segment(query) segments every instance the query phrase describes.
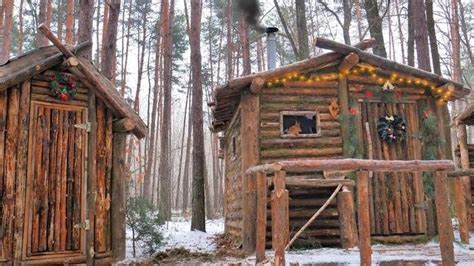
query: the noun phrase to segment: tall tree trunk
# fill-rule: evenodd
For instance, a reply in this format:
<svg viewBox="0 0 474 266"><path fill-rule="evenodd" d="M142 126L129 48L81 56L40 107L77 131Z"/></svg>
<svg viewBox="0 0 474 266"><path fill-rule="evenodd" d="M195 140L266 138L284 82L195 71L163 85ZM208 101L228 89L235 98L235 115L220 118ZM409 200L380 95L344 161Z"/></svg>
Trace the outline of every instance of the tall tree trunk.
<svg viewBox="0 0 474 266"><path fill-rule="evenodd" d="M415 38L417 57L418 64L418 68L428 71L431 71L430 58L429 54L428 33L426 14L426 9L423 0L413 0L413 8L417 11L413 13L413 18L415 30Z"/></svg>
<svg viewBox="0 0 474 266"><path fill-rule="evenodd" d="M436 36L435 23L433 15L433 1L431 0L425 0L426 10L427 26L429 38L433 68L434 72L439 75L442 75L441 70L440 62L440 58L438 50L437 40Z"/></svg>
<svg viewBox="0 0 474 266"><path fill-rule="evenodd" d="M156 138L155 134L156 130L156 120L158 109L158 95L160 87L160 69L161 71L160 63L161 49L160 51L161 36L161 32L160 21L158 20L155 26L156 32L155 58L154 82L153 93L152 99L153 97L151 112L151 119L149 141L149 149L147 161L147 165L144 179L150 181L153 167L153 163L155 159L154 153L155 149ZM151 202L153 202L153 198L151 195ZM153 190L153 186L151 186L152 192ZM150 184L147 185L150 186Z"/></svg>
<svg viewBox="0 0 474 266"><path fill-rule="evenodd" d="M130 1L128 8L128 12L127 27L127 31L125 49L125 55L124 70L122 74L121 88L120 92L123 98L124 96L125 98L125 92L127 76L127 71L129 52L130 37L131 25L132 4Z"/></svg>
<svg viewBox="0 0 474 266"><path fill-rule="evenodd" d="M66 36L65 40L66 44L72 45L74 42L74 0L67 0L66 9Z"/></svg>
<svg viewBox="0 0 474 266"><path fill-rule="evenodd" d="M64 10L63 0L57 0L57 22L57 36L60 41L64 40L63 39L63 26Z"/></svg>
<svg viewBox="0 0 474 266"><path fill-rule="evenodd" d="M99 40L100 33L99 32L100 23L101 9L101 0L97 0L97 9L96 24L95 28L97 29L95 32L95 42L96 46L95 61L96 66L100 66L100 54L101 48ZM122 45L121 49L123 50L124 45L123 44L125 38L123 36L124 34L122 33ZM122 55L121 73L123 76L123 57ZM123 18L122 29L125 27L125 18ZM124 6L123 13L125 13L125 8Z"/></svg>
<svg viewBox="0 0 474 266"><path fill-rule="evenodd" d="M251 73L250 51L249 33L249 29L248 24L245 20L244 16L241 16L239 21L240 23L240 37L242 48L242 64L243 62L242 77Z"/></svg>
<svg viewBox="0 0 474 266"><path fill-rule="evenodd" d="M94 0L80 0L79 21L78 34L77 38L79 43L87 41L92 41L93 27L94 4ZM92 59L92 47L82 52L82 55L86 58L90 60Z"/></svg>
<svg viewBox="0 0 474 266"><path fill-rule="evenodd" d="M193 133L193 157L192 202L192 213L191 230L205 231L205 184L205 159L203 125L203 108L202 104L203 98L203 92L201 76L201 58L200 39L201 25L202 5L200 0L191 1L191 24L189 40L190 40L192 72L192 88L193 94L192 101Z"/></svg>
<svg viewBox="0 0 474 266"><path fill-rule="evenodd" d="M24 35L23 14L24 10L23 9L24 4L24 0L20 0L19 12L18 17L19 15L19 24L18 29L19 27L18 40L18 50L17 54L22 56L23 52ZM62 10L60 9L62 8L58 7L59 10ZM60 22L59 20L58 23Z"/></svg>
<svg viewBox="0 0 474 266"><path fill-rule="evenodd" d="M413 7L414 9L413 1L415 0L408 0L408 30L407 51L407 62L409 66L414 66L414 58L415 58L414 54L415 50L414 51L415 37L414 12Z"/></svg>
<svg viewBox="0 0 474 266"><path fill-rule="evenodd" d="M295 58L299 58L298 51L298 49L294 40L292 36L286 21L277 0L273 0L275 8L276 8L277 12L278 15L282 24L285 34L289 41L293 51Z"/></svg>
<svg viewBox="0 0 474 266"><path fill-rule="evenodd" d="M460 38L465 47L467 55L470 60L470 65L474 67L474 58L469 37L469 29L472 28L471 24L467 23L466 20L465 12L465 8L462 2L460 2L459 5L459 15L461 27L461 30L463 38ZM473 5L471 1L470 3L472 5Z"/></svg>
<svg viewBox="0 0 474 266"><path fill-rule="evenodd" d="M406 63L405 52L405 46L404 42L405 42L402 28L401 19L400 8L399 4L399 0L395 0L395 7L397 16L397 20L398 32L400 41L400 45L402 56L402 63L404 64Z"/></svg>
<svg viewBox="0 0 474 266"><path fill-rule="evenodd" d="M183 178L183 190L182 209L183 213L186 213L188 206L190 193L189 192L189 175L191 155L192 137L193 133L192 132L192 124L193 126L192 119L194 117L189 114L188 120L187 135L188 133L186 144L186 151L184 167ZM190 113L191 109L190 105L187 111L185 111ZM190 100L192 103L192 92L191 90Z"/></svg>
<svg viewBox="0 0 474 266"><path fill-rule="evenodd" d="M161 179L160 190L159 215L162 221L167 221L171 219L171 178L170 159L171 155L170 148L170 136L169 136L171 125L171 105L172 75L172 35L171 30L174 13L174 0L163 0L161 3L161 14L163 38L163 94L164 92L163 118L160 131L161 150L160 155L160 175Z"/></svg>
<svg viewBox="0 0 474 266"><path fill-rule="evenodd" d="M233 46L232 33L232 20L233 16L232 11L232 4L233 0L229 0L227 1L226 12L226 19L227 39L227 65L226 63L227 71L227 80L231 80L233 77L232 72L233 74L232 63Z"/></svg>
<svg viewBox="0 0 474 266"><path fill-rule="evenodd" d="M50 25L49 23L48 25L48 20L50 23L50 18L48 18L48 11L50 8L50 0L40 0L39 5L39 9L38 24L45 24L49 29ZM46 36L45 36L39 31L36 32L35 43L36 47L41 47L48 46L49 42ZM6 19L5 23L5 25L7 21ZM10 1L12 0L7 0Z"/></svg>
<svg viewBox="0 0 474 266"><path fill-rule="evenodd" d="M118 22L120 14L120 0L110 0L109 12L106 35L104 50L103 52L104 56L101 63L101 73L106 77L111 80L114 85L115 83L116 52L117 36L117 30ZM92 26L92 19L90 24ZM90 1L94 0L87 0ZM88 1L84 0L82 1Z"/></svg>
<svg viewBox="0 0 474 266"><path fill-rule="evenodd" d="M296 14L296 20L298 39L298 59L301 60L305 59L309 57L308 31L307 28L306 11L305 0L295 0ZM345 0L346 3L347 0Z"/></svg>
<svg viewBox="0 0 474 266"><path fill-rule="evenodd" d="M101 61L104 60L105 54L106 35L108 28L109 18L110 6L108 1L106 0L104 2L104 9L102 29L101 48L102 53L101 54ZM133 5L134 2L132 1L131 0L130 5Z"/></svg>
<svg viewBox="0 0 474 266"><path fill-rule="evenodd" d="M354 0L354 2L356 13L356 17L357 25L358 35L359 41L362 41L363 37L362 28L362 24L361 26L362 20L361 9L360 0Z"/></svg>
<svg viewBox="0 0 474 266"><path fill-rule="evenodd" d="M177 189L175 201L175 208L178 209L179 207L179 200L180 188L182 173L183 159L185 151L185 145L186 125L189 105L191 92L188 85L188 90L186 94L185 107L184 112L184 116L182 130L182 134L180 152L180 157L178 169Z"/></svg>
<svg viewBox="0 0 474 266"><path fill-rule="evenodd" d="M367 15L367 18L369 26L369 30L371 37L376 40L376 44L373 49L374 54L383 57L387 58L387 55L384 44L384 40L382 23L382 19L379 13L378 5L377 0L365 0L365 7Z"/></svg>
<svg viewBox="0 0 474 266"><path fill-rule="evenodd" d="M12 21L14 0L4 0L4 12L5 16L3 32L3 37L2 48L0 64L5 62L9 59L10 49L10 41L11 37Z"/></svg>

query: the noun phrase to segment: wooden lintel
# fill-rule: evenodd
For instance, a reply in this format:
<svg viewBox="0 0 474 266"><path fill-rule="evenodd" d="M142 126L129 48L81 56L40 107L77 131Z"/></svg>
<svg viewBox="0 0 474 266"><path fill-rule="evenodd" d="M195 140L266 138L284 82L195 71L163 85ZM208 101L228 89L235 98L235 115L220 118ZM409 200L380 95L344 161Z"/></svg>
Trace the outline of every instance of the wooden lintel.
<svg viewBox="0 0 474 266"><path fill-rule="evenodd" d="M313 187L336 187L340 184L344 185L345 186L354 186L354 181L349 179L306 179L287 177L285 180L286 185L289 186Z"/></svg>
<svg viewBox="0 0 474 266"><path fill-rule="evenodd" d="M113 123L113 131L117 133L124 133L129 132L135 128L135 123L132 119L128 118L123 118Z"/></svg>
<svg viewBox="0 0 474 266"><path fill-rule="evenodd" d="M250 92L255 93L253 94L258 94L263 86L265 82L265 80L263 78L259 77L255 77L252 81L250 85Z"/></svg>
<svg viewBox="0 0 474 266"><path fill-rule="evenodd" d="M350 53L344 58L338 67L338 70L343 73L345 73L351 69L356 65L359 63L359 56L355 53Z"/></svg>

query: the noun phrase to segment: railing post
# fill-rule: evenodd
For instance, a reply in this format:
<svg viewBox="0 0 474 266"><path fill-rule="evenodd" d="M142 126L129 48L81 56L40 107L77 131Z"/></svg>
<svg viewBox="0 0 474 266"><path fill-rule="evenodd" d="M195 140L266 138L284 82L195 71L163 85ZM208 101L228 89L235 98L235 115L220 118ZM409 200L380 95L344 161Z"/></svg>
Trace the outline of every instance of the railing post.
<svg viewBox="0 0 474 266"><path fill-rule="evenodd" d="M342 248L346 249L354 247L358 245L357 229L355 215L354 205L353 198L353 194L346 185L344 186L337 196L337 206L341 231L341 240Z"/></svg>
<svg viewBox="0 0 474 266"><path fill-rule="evenodd" d="M454 239L452 223L449 211L448 198L449 194L447 190L447 171L434 171L435 196L435 200L437 217L439 237L440 247L443 265L455 265L453 243Z"/></svg>
<svg viewBox="0 0 474 266"><path fill-rule="evenodd" d="M469 235L470 215L469 215L471 203L470 202L471 195L470 194L470 176L462 176L454 178L454 196L457 215L459 222L460 231L460 235L461 241L465 244L469 244ZM459 125L457 128L458 138L460 153L460 161L462 169L470 169L469 152L467 145L467 140L466 125Z"/></svg>
<svg viewBox="0 0 474 266"><path fill-rule="evenodd" d="M267 188L266 173L262 172L257 172L256 176L257 190L257 213L256 222L257 226L256 231L256 257L257 263L262 262L265 258L266 235L267 217Z"/></svg>
<svg viewBox="0 0 474 266"><path fill-rule="evenodd" d="M371 239L369 206L368 189L369 182L368 171L359 171L357 174L357 191L358 213L359 235L360 265L367 266L371 265Z"/></svg>
<svg viewBox="0 0 474 266"><path fill-rule="evenodd" d="M275 252L275 266L285 265L285 247L288 242L289 238L289 194L285 187L285 180L286 172L282 171L277 171L279 172L275 172L273 181L274 189L271 194L272 204L271 202L272 220L272 245Z"/></svg>

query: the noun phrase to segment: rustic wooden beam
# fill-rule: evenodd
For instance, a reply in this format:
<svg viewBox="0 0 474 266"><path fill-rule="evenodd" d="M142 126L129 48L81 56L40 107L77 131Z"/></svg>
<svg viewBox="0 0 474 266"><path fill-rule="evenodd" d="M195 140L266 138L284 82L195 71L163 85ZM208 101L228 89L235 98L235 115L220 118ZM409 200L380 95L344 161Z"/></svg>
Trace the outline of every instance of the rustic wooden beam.
<svg viewBox="0 0 474 266"><path fill-rule="evenodd" d="M79 64L79 62L77 58L73 56L68 58L64 61L63 60L62 66L64 66L66 68L77 67Z"/></svg>
<svg viewBox="0 0 474 266"><path fill-rule="evenodd" d="M465 176L470 176L474 175L474 168L470 168L466 169L457 169L453 171L451 171L447 173L447 176L451 178L455 178Z"/></svg>
<svg viewBox="0 0 474 266"><path fill-rule="evenodd" d="M345 56L343 60L338 67L338 69L341 73L345 74L351 69L359 63L359 56L355 53L351 53L346 56Z"/></svg>
<svg viewBox="0 0 474 266"><path fill-rule="evenodd" d="M453 83L459 92L458 98L464 96L468 94L470 90L466 88L465 89L463 84L450 80L436 74L429 72L416 68L398 63L387 59L364 51L356 47L344 44L331 40L323 38L316 38L315 45L320 48L329 49L341 54L347 54L354 53L358 54L360 60L370 64L376 65L381 67L387 69L400 72L405 74L419 76L438 84Z"/></svg>
<svg viewBox="0 0 474 266"><path fill-rule="evenodd" d="M345 76L340 76L338 86L338 93L340 112L339 114L340 122L344 123L348 123L349 119L349 97L347 77ZM341 126L341 135L344 143L350 139L349 135L349 130L347 126ZM343 153L344 157L351 157L350 150L348 145L343 145Z"/></svg>
<svg viewBox="0 0 474 266"><path fill-rule="evenodd" d="M358 235L355 215L354 200L352 191L348 187L344 186L342 190L338 193L337 200L337 207L339 216L339 220L341 233L341 242L342 248L347 249L355 247L358 245Z"/></svg>
<svg viewBox="0 0 474 266"><path fill-rule="evenodd" d="M135 123L132 119L128 118L123 118L113 123L113 131L117 133L124 133L129 132L135 128Z"/></svg>
<svg viewBox="0 0 474 266"><path fill-rule="evenodd" d="M111 204L111 227L112 247L113 257L118 261L123 260L125 257L126 230L124 220L125 222L126 196L126 177L125 175L127 171L126 160L126 143L127 135L123 133L114 133L113 138L113 150L112 173L112 181L111 196L113 204Z"/></svg>
<svg viewBox="0 0 474 266"><path fill-rule="evenodd" d="M96 185L97 163L97 133L96 135L97 128L96 105L96 101L95 94L91 91L89 91L88 110L88 119L91 126L91 130L88 134L87 169L87 217L89 221L89 229L86 233L86 257L87 265L93 265L95 253L95 221L96 199Z"/></svg>
<svg viewBox="0 0 474 266"><path fill-rule="evenodd" d="M358 214L359 236L360 265L368 266L371 265L371 241L369 203L369 196L368 192L369 180L369 176L367 171L359 171L357 174L357 190Z"/></svg>
<svg viewBox="0 0 474 266"><path fill-rule="evenodd" d="M454 125L464 124L469 121L463 121L469 118L474 112L474 103L470 103L464 110L455 117L454 121Z"/></svg>
<svg viewBox="0 0 474 266"><path fill-rule="evenodd" d="M447 187L447 176L446 171L435 171L434 174L435 196L436 211L437 217L439 237L440 246L442 261L442 265L455 265L454 254L454 249L453 245L454 239L452 223L450 215L448 198L449 194Z"/></svg>
<svg viewBox="0 0 474 266"><path fill-rule="evenodd" d="M348 186L354 186L354 181L349 179L306 179L287 177L285 180L285 184L288 186L314 187L336 187L341 184L341 185Z"/></svg>
<svg viewBox="0 0 474 266"><path fill-rule="evenodd" d="M20 84L20 99L19 122L19 133L18 138L19 144L17 156L17 168L16 191L15 206L16 212L15 216L14 245L14 256L15 264L19 264L22 258L22 252L24 231L25 213L25 197L27 175L28 163L28 140L30 112L30 100L31 84L28 80Z"/></svg>
<svg viewBox="0 0 474 266"><path fill-rule="evenodd" d="M67 58L72 57L74 57L74 54L62 44L60 40L54 35L46 25L42 23L42 24L39 25L38 30L44 35L61 51Z"/></svg>
<svg viewBox="0 0 474 266"><path fill-rule="evenodd" d="M469 223L470 225L469 216L470 200L471 196L470 189L470 175L465 175L458 178L454 179L454 199L457 215L459 221L460 229L460 237L462 242L469 245ZM469 153L467 144L467 140L466 125L457 125L457 135L459 144L460 152L460 161L462 169L469 169L470 162L469 159Z"/></svg>
<svg viewBox="0 0 474 266"><path fill-rule="evenodd" d="M274 189L271 194L271 211L272 215L271 219L272 223L272 246L275 253L274 258L274 262L275 266L280 266L285 265L285 248L288 242L289 236L289 193L285 186L285 179L286 173L283 171L275 172L273 181L274 185Z"/></svg>
<svg viewBox="0 0 474 266"><path fill-rule="evenodd" d="M279 163L271 163L273 164L268 164L258 165L247 169L246 174L249 175L253 175L259 172L271 173L279 171L283 168L282 167Z"/></svg>
<svg viewBox="0 0 474 266"><path fill-rule="evenodd" d="M247 169L257 165L259 160L259 131L257 125L259 125L259 99L258 95L246 93L241 96L241 120L240 124L242 156L241 169L241 175L243 178L243 182L242 186L243 190L242 205L242 229L243 239L242 246L243 252L249 254L255 252L256 242L256 226L255 222L257 213L256 206L256 182L254 177L246 174Z"/></svg>
<svg viewBox="0 0 474 266"><path fill-rule="evenodd" d="M265 258L266 231L267 221L267 189L268 191L267 185L266 174L263 172L259 172L256 174L257 192L257 209L256 226L257 224L256 233L256 257L257 263L261 263Z"/></svg>
<svg viewBox="0 0 474 266"><path fill-rule="evenodd" d="M265 83L265 80L263 78L259 77L255 77L252 81L250 85L250 92L255 93L253 94L258 94L262 88Z"/></svg>

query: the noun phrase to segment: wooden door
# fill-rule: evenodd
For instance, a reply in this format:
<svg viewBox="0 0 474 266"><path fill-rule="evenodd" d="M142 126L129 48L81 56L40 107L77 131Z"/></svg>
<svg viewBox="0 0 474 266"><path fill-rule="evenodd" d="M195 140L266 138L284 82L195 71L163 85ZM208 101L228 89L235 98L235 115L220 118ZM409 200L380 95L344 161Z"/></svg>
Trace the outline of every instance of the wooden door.
<svg viewBox="0 0 474 266"><path fill-rule="evenodd" d="M369 189L370 203L371 233L378 236L391 235L405 235L424 234L426 230L426 221L424 209L424 194L422 174L418 173L373 173ZM386 160L412 160L421 159L421 143L419 137L419 119L416 102L394 103L368 102L360 102L359 106L360 110L360 121L366 158ZM381 140L377 131L377 120L386 114L399 116L405 119L407 130L407 139L395 144L389 144ZM369 149L369 139L372 143L372 150ZM367 131L367 122L369 127L370 136Z"/></svg>
<svg viewBox="0 0 474 266"><path fill-rule="evenodd" d="M33 101L31 105L30 117L29 162L27 188L24 248L24 259L48 258L58 256L72 256L84 253L85 235L84 227L85 215L85 181L87 141L87 131L79 126L87 121L87 108L68 105L60 105Z"/></svg>

